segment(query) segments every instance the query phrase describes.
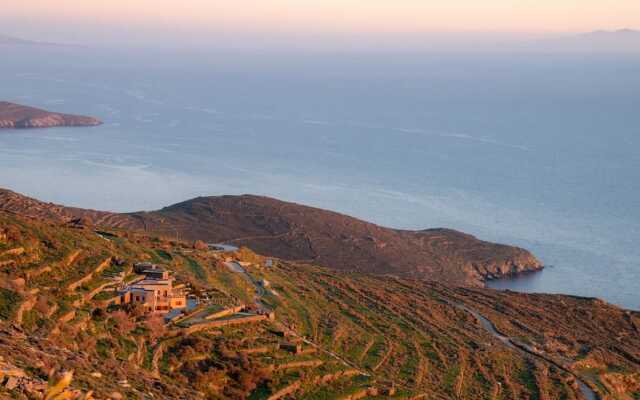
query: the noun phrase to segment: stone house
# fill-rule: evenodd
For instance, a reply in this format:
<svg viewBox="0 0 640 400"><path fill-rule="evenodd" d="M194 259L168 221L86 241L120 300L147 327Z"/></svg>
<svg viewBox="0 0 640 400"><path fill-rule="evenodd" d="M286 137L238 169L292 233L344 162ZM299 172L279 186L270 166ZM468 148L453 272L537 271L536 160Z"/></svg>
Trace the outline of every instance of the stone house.
<svg viewBox="0 0 640 400"><path fill-rule="evenodd" d="M127 286L119 292L119 299L114 304L127 304L140 305L147 312L166 313L175 309L182 309L187 307L187 300L185 292L182 289L174 287L174 279L169 276L169 272L162 268L153 265L152 267L141 271L145 278Z"/></svg>

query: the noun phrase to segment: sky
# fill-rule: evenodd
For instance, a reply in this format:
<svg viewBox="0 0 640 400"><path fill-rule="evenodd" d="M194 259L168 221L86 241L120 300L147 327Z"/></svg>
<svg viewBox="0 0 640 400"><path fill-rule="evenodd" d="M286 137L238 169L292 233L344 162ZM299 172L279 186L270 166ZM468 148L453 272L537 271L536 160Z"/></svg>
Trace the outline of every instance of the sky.
<svg viewBox="0 0 640 400"><path fill-rule="evenodd" d="M114 28L150 36L161 32L179 35L224 32L240 33L291 34L370 34L448 32L575 32L603 29L640 28L640 0L384 0L116 0L2 0L0 11L1 30L9 30L35 34L46 29L55 28L58 35L67 36L80 32L97 35L117 34Z"/></svg>

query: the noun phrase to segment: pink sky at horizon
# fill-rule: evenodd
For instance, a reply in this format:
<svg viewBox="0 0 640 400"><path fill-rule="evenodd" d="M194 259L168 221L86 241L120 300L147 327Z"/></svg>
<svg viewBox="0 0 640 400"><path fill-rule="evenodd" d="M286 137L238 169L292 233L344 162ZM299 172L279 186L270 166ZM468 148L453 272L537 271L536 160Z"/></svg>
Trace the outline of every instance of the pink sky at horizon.
<svg viewBox="0 0 640 400"><path fill-rule="evenodd" d="M4 21L27 21L58 24L67 23L88 26L95 24L106 26L123 25L135 28L156 29L174 28L180 31L266 32L279 34L294 33L390 33L447 32L581 32L601 29L640 28L640 0L472 0L450 0L446 2L431 0L245 0L241 1L199 0L185 0L174 3L170 0L2 0L0 19Z"/></svg>

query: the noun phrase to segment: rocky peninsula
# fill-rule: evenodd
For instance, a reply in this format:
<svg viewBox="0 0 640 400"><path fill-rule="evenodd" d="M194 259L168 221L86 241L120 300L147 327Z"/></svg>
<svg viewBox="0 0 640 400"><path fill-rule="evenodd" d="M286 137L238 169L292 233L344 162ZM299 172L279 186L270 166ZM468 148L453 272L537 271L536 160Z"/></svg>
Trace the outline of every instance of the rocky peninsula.
<svg viewBox="0 0 640 400"><path fill-rule="evenodd" d="M370 273L416 279L434 280L445 284L482 287L485 281L542 269L543 265L529 251L517 247L483 241L471 235L449 229L403 230L384 227L343 214L266 197L249 195L199 197L155 211L131 213L114 213L61 206L33 199L8 190L0 189L0 210L36 217L66 221L82 218L100 227L152 232L162 236L215 243L226 243L251 248L264 255L299 262L306 262L342 271Z"/></svg>
<svg viewBox="0 0 640 400"><path fill-rule="evenodd" d="M1 101L0 104L0 128L19 129L56 127L94 126L101 125L102 121L94 117L66 114L52 112L32 107Z"/></svg>

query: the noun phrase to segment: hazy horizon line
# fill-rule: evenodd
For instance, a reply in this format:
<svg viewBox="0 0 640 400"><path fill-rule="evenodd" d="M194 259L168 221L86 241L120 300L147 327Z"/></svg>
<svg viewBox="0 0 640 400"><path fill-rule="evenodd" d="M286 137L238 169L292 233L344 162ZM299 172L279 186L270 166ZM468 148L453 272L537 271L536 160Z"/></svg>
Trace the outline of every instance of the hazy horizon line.
<svg viewBox="0 0 640 400"><path fill-rule="evenodd" d="M83 40L73 40L77 35L60 34L28 32L12 29L0 31L0 37L37 44L52 44L96 47L122 45L131 48L149 47L154 48L171 48L178 46L189 48L249 48L260 45L287 48L307 47L320 49L324 47L328 49L339 47L352 49L378 47L389 49L411 49L451 47L455 48L480 45L486 47L515 46L523 46L566 39L578 39L588 35L600 33L611 34L631 32L640 34L640 30L632 28L623 27L612 30L598 29L586 31L555 31L545 30L524 32L520 31L478 30L440 30L405 32L287 32L213 31L205 33L185 32L159 37L154 33L141 31L101 32L85 35Z"/></svg>

